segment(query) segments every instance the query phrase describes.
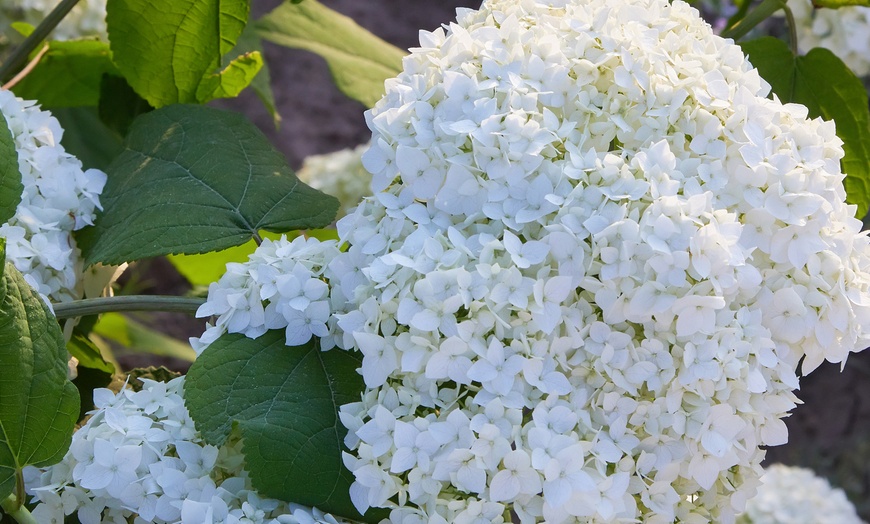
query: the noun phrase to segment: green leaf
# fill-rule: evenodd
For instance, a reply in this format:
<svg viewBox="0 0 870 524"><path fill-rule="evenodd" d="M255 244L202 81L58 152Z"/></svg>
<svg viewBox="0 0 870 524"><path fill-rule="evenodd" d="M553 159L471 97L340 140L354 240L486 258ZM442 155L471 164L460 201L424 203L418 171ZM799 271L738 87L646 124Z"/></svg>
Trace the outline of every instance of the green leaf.
<svg viewBox="0 0 870 524"><path fill-rule="evenodd" d="M14 138L1 111L0 113L0 224L5 223L15 215L17 206L20 202L24 189L18 163L18 156L15 144Z"/></svg>
<svg viewBox="0 0 870 524"><path fill-rule="evenodd" d="M122 149L122 142L116 133L108 128L99 118L97 108L93 107L72 107L51 109L52 114L59 122L64 131L61 143L67 152L78 158L82 162L84 169L95 168L104 170Z"/></svg>
<svg viewBox="0 0 870 524"><path fill-rule="evenodd" d="M253 81L263 65L262 55L257 51L253 51L234 58L221 72L204 77L197 89L196 98L199 102L204 103L219 98L231 98L236 96Z"/></svg>
<svg viewBox="0 0 870 524"><path fill-rule="evenodd" d="M68 449L79 410L79 396L76 388L68 379L67 353L60 327L47 307L11 263L6 263L0 286L0 368L3 372L0 376L0 499L4 499L14 491L21 470L25 465L47 466L58 462Z"/></svg>
<svg viewBox="0 0 870 524"><path fill-rule="evenodd" d="M848 203L858 205L857 215L862 218L870 207L870 108L867 94L862 83L844 63L829 50L816 47L804 56L793 56L785 42L772 37L763 37L740 44L751 63L758 69L761 76L771 84L773 92L784 102L800 103L807 107L811 118L821 117L835 122L838 137L843 140L845 155L841 162L846 177L844 182Z"/></svg>
<svg viewBox="0 0 870 524"><path fill-rule="evenodd" d="M230 51L247 23L251 0L222 1L218 0L114 0L107 4L107 19L109 38L116 65L136 91L155 108L177 103L201 103L218 96L231 96L241 90L239 83L254 77L262 58L250 56L231 62L230 69L216 74L221 65L221 58Z"/></svg>
<svg viewBox="0 0 870 524"><path fill-rule="evenodd" d="M189 362L193 362L197 356L189 344L180 341L172 337L167 336L129 317L119 313L107 313L102 315L92 331L97 335L120 344L132 352L177 358Z"/></svg>
<svg viewBox="0 0 870 524"><path fill-rule="evenodd" d="M117 133L120 138L126 136L132 123L137 116L152 111L153 107L136 93L123 77L105 74L102 78L100 85L100 91L98 113L101 121L105 124L107 128Z"/></svg>
<svg viewBox="0 0 870 524"><path fill-rule="evenodd" d="M110 376L115 373L115 368L113 364L106 361L103 357L99 348L85 336L80 334L74 334L67 344L67 349L70 354L77 359L79 363L79 367L85 367L102 371Z"/></svg>
<svg viewBox="0 0 870 524"><path fill-rule="evenodd" d="M117 72L112 62L108 43L97 40L76 40L72 41L53 41L49 43L49 49L31 72L13 87L14 94L25 99L38 100L43 106L54 108L84 106L96 106L100 97L100 84L103 74Z"/></svg>
<svg viewBox="0 0 870 524"><path fill-rule="evenodd" d="M125 142L125 149L107 169L108 181L101 198L104 209L93 227L82 230L78 240L88 263L114 264L154 256L178 253L193 254L224 249L247 242L261 229L276 232L323 227L332 221L338 207L337 200L303 184L295 177L281 154L275 150L261 132L241 115L203 106L174 105L140 116L134 123Z"/></svg>
<svg viewBox="0 0 870 524"><path fill-rule="evenodd" d="M402 58L406 53L379 38L358 25L353 20L334 11L313 0L300 3L285 2L257 22L257 31L262 38L284 46L303 49L316 53L326 59L337 87L349 97L362 103L371 108L384 94L384 81L397 75L402 69Z"/></svg>
<svg viewBox="0 0 870 524"><path fill-rule="evenodd" d="M357 354L341 350L321 351L317 340L295 347L286 347L283 330L273 330L254 340L239 334L226 334L210 345L196 360L188 373L184 387L186 404L197 427L206 441L214 445L222 445L236 424L241 433L246 461L254 486L261 495L315 507L334 514L357 519L361 518L350 501L349 488L354 476L343 466L341 455L345 431L336 414L341 405L359 400L365 384L355 370L362 364Z"/></svg>

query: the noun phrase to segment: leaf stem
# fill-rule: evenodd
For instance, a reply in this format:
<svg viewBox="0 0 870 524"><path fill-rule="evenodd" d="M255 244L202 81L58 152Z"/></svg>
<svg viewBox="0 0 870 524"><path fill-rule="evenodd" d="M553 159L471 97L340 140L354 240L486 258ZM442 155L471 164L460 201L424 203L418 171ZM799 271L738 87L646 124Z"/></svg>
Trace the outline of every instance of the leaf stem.
<svg viewBox="0 0 870 524"><path fill-rule="evenodd" d="M39 524L23 503L21 503L14 493L9 495L6 499L0 501L0 507L2 507L3 511L13 518L20 524Z"/></svg>
<svg viewBox="0 0 870 524"><path fill-rule="evenodd" d="M15 48L8 58L0 67L0 81L4 82L15 74L19 69L25 65L31 52L35 50L48 36L78 2L80 0L62 0L18 47Z"/></svg>
<svg viewBox="0 0 870 524"><path fill-rule="evenodd" d="M180 312L193 314L206 300L202 298L194 298L158 295L125 295L120 296L86 299L53 304L55 316L59 319L78 317L109 312L134 311L157 311Z"/></svg>
<svg viewBox="0 0 870 524"><path fill-rule="evenodd" d="M731 38L735 41L744 36L755 27L769 17L778 10L785 8L785 0L764 0L757 7L750 11L741 19L731 26L725 29L720 35L724 38Z"/></svg>

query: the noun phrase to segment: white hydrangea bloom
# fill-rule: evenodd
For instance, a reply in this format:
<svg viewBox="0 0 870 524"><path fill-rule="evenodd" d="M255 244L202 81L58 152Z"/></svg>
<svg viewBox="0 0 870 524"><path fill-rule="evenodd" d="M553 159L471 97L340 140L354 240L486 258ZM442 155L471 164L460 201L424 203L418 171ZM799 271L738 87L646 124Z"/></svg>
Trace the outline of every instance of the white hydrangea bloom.
<svg viewBox="0 0 870 524"><path fill-rule="evenodd" d="M843 490L839 488L833 488L826 479L816 476L812 470L776 464L765 469L757 495L747 502L746 511L740 518L740 523L751 524L863 524L854 506L847 498Z"/></svg>
<svg viewBox="0 0 870 524"><path fill-rule="evenodd" d="M799 47L805 51L818 47L828 48L859 76L870 76L870 7L860 6L849 6L835 9L825 8L815 8L810 0L788 0L788 5L792 10L795 20Z"/></svg>
<svg viewBox="0 0 870 524"><path fill-rule="evenodd" d="M97 36L105 39L106 33L106 0L80 0L77 4L57 27L51 37L58 40L68 40L86 36ZM0 26L7 27L11 22L22 21L36 26L59 4L61 0L0 0Z"/></svg>
<svg viewBox="0 0 870 524"><path fill-rule="evenodd" d="M323 338L334 332L335 322L329 302L329 287L322 278L327 265L339 252L335 241L324 241L300 236L290 241L283 235L279 240L265 239L250 257L248 262L228 264L227 271L218 282L210 284L207 301L197 310L197 317L217 317L214 324L208 324L205 332L200 338L192 338L190 342L198 353L224 333L242 333L251 338L256 338L270 329L285 329L287 345L294 346L303 344L315 336Z"/></svg>
<svg viewBox="0 0 870 524"><path fill-rule="evenodd" d="M327 154L310 156L305 159L301 168L297 173L297 177L306 184L337 198L340 203L339 218L347 214L360 203L363 197L371 195L370 185L372 176L362 165L361 156L368 147L368 143L352 149L345 149Z"/></svg>
<svg viewBox="0 0 870 524"><path fill-rule="evenodd" d="M341 407L341 422L348 428L346 464L356 477L350 495L361 512L371 506L392 508L392 522L559 522L731 523L758 486L764 447L785 443L788 434L782 419L796 404L797 366L809 373L823 361L842 362L870 340L870 245L845 198L839 161L844 154L831 122L808 120L806 108L765 98L770 89L732 42L719 38L687 3L655 0L488 0L480 10L459 9L457 23L421 36L421 46L404 59L404 72L386 84L387 94L366 116L374 138L362 161L373 176L374 195L336 225L347 250L317 257L313 277L330 283L326 345L360 351L366 391L361 401ZM256 337L271 326L260 320L267 307L291 307L287 297L260 291L282 262L256 262L231 267L201 312L223 317L199 342L205 345L227 329ZM286 250L288 268L301 263L303 250Z"/></svg>
<svg viewBox="0 0 870 524"><path fill-rule="evenodd" d="M232 438L220 448L206 444L195 429L183 402L183 376L166 383L143 379L143 389L137 393L127 388L118 394L106 389L95 390L96 409L84 426L74 433L70 449L61 462L41 471L28 467L28 491L39 503L32 512L38 522L63 522L64 517L74 513L82 524L133 522L137 524L335 524L342 522L319 510L260 497L252 487L250 478L245 470L240 439Z"/></svg>
<svg viewBox="0 0 870 524"><path fill-rule="evenodd" d="M6 259L25 275L25 279L42 295L53 301L67 301L81 297L82 258L71 233L92 223L100 206L99 197L107 180L104 172L95 169L83 170L80 161L66 152L60 142L63 132L58 122L49 112L40 110L34 102L22 100L7 90L0 90L0 109L13 135L24 191L14 217L0 227L0 236L6 239Z"/></svg>
<svg viewBox="0 0 870 524"><path fill-rule="evenodd" d="M457 23L422 36L397 79L387 82L387 95L366 116L374 138L362 162L372 172L375 195L337 225L349 248L329 265L341 346L363 352L362 374L369 389L360 403L342 407L342 420L349 429L347 465L356 475L351 495L359 507L392 507L397 521L457 522L512 512L523 522L733 522L759 480L762 446L782 444L788 437L781 418L795 405L796 367L802 359L805 373L867 345L868 242L845 199L839 162L843 153L832 123L808 120L805 108L766 99L769 88L732 42L718 38L689 5L658 0L490 0L479 10L459 10ZM349 276L341 268L363 268Z"/></svg>

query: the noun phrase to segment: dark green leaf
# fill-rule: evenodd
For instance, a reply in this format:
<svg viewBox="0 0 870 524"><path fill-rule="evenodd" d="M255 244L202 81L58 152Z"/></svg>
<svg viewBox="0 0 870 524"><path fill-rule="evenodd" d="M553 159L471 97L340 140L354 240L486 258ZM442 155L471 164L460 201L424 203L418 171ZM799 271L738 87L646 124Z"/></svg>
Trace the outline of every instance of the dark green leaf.
<svg viewBox="0 0 870 524"><path fill-rule="evenodd" d="M97 40L76 40L72 41L53 41L49 43L49 49L36 66L24 79L13 87L14 94L26 99L37 100L46 107L54 108L84 106L96 106L100 97L100 84L103 74L116 72L107 43Z"/></svg>
<svg viewBox="0 0 870 524"><path fill-rule="evenodd" d="M104 75L101 80L98 113L101 120L107 127L122 137L126 136L130 126L135 118L154 109L150 104L136 93L123 77L112 75Z"/></svg>
<svg viewBox="0 0 870 524"><path fill-rule="evenodd" d="M24 188L18 164L18 157L13 136L1 111L0 114L0 224L5 223L15 215L17 206L20 202Z"/></svg>
<svg viewBox="0 0 870 524"><path fill-rule="evenodd" d="M260 229L276 232L323 227L332 221L338 207L338 201L303 184L293 175L284 158L253 125L240 115L203 106L174 105L140 116L131 128L122 154L107 168L108 182L101 198L105 209L93 227L84 230L78 238L88 265L97 262L113 264L154 256L178 253L193 254L223 249L245 243Z"/></svg>
<svg viewBox="0 0 870 524"><path fill-rule="evenodd" d="M257 30L262 38L284 46L303 49L316 53L326 59L338 88L349 97L369 107L373 106L384 94L384 81L397 75L402 69L402 58L406 53L379 38L358 25L353 20L334 11L313 0L300 3L285 2L257 22Z"/></svg>
<svg viewBox="0 0 870 524"><path fill-rule="evenodd" d="M99 118L96 107L72 107L51 109L52 114L59 122L64 131L61 143L67 152L77 157L82 163L85 169L94 168L105 170L109 164L122 149L122 143L118 135L107 127Z"/></svg>
<svg viewBox="0 0 870 524"><path fill-rule="evenodd" d="M807 55L794 57L784 42L772 37L764 37L741 44L753 65L757 67L761 76L771 84L774 93L784 102L800 103L807 107L811 118L821 117L835 122L837 134L843 141L845 155L841 162L843 170L847 175L844 181L848 202L858 206L858 216L863 217L870 207L870 110L867 93L862 83L846 65L829 50L821 48L812 49Z"/></svg>
<svg viewBox="0 0 870 524"><path fill-rule="evenodd" d="M188 373L185 384L186 404L197 427L206 441L214 445L223 444L236 424L241 433L246 461L254 486L261 495L317 507L333 514L360 519L350 500L349 489L353 476L344 468L341 456L345 431L337 416L337 409L344 404L358 401L365 385L355 370L362 364L357 354L341 350L321 351L316 339L302 346L286 347L284 331L270 331L254 341L239 334L224 335L208 347L196 360Z"/></svg>
<svg viewBox="0 0 870 524"><path fill-rule="evenodd" d="M238 83L254 77L261 61L260 56L243 58L233 62L230 70L216 76L222 57L230 51L247 23L251 0L222 1L218 0L114 0L107 4L107 25L115 63L134 89L155 108L177 103L197 103L240 91Z"/></svg>
<svg viewBox="0 0 870 524"><path fill-rule="evenodd" d="M48 466L60 460L70 445L73 429L79 413L79 396L75 386L68 379L67 353L59 325L47 307L11 263L6 263L0 286L0 378L0 480L0 499L4 499L13 492L20 469L27 465Z"/></svg>

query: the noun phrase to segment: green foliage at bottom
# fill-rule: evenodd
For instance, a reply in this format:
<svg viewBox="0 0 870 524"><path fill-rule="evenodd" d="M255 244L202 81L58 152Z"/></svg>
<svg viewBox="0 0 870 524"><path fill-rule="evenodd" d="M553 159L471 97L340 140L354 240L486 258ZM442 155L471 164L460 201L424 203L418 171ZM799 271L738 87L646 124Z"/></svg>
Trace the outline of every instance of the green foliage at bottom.
<svg viewBox="0 0 870 524"><path fill-rule="evenodd" d="M343 466L341 455L346 431L338 419L337 411L341 405L359 400L365 385L356 371L362 362L356 354L340 350L321 351L317 339L301 346L286 347L284 331L269 331L257 339L249 339L240 334L226 334L210 345L191 367L185 382L186 404L197 427L205 440L214 445L223 444L235 426L241 431L245 456L254 486L261 495L312 506L347 518L362 519L350 501L349 488L354 476Z"/></svg>

